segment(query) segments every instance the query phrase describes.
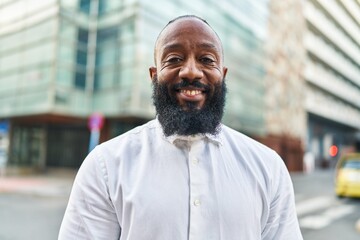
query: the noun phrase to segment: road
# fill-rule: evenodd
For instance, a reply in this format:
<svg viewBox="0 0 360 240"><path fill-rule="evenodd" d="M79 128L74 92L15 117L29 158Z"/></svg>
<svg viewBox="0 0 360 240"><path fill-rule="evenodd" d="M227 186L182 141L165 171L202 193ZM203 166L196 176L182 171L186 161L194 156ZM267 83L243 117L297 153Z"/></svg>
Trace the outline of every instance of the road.
<svg viewBox="0 0 360 240"><path fill-rule="evenodd" d="M57 197L43 197L27 195L11 194L0 195L0 240L25 240L23 239L49 240L56 239L62 217L65 207L65 200Z"/></svg>
<svg viewBox="0 0 360 240"><path fill-rule="evenodd" d="M58 232L69 195L74 174L69 174L64 177L54 176L47 176L20 178L0 179L0 240L21 240L25 239L48 240L56 240ZM305 240L336 240L340 239L349 240L356 240L360 239L360 233L355 230L355 223L360 217L360 200L347 198L339 199L333 195L333 172L329 170L326 171L319 171L309 174L291 174L294 185L296 204L300 226Z"/></svg>
<svg viewBox="0 0 360 240"><path fill-rule="evenodd" d="M325 171L319 171L309 174L291 174L294 185L295 194L299 223L305 240L336 240L340 239L349 240L360 240L360 232L357 231L355 227L356 223L360 218L360 199L352 199L346 198L338 199L334 194L334 174L332 170L327 170Z"/></svg>
<svg viewBox="0 0 360 240"><path fill-rule="evenodd" d="M36 176L12 177L0 178L0 240L22 240L26 239L43 240L56 240L63 215L65 210L75 173L71 171L69 172L59 172Z"/></svg>

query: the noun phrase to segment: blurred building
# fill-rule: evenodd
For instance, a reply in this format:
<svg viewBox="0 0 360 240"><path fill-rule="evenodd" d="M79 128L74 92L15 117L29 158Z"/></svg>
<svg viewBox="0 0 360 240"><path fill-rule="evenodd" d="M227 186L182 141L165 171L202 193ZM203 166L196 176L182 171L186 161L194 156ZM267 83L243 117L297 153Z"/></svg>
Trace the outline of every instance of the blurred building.
<svg viewBox="0 0 360 240"><path fill-rule="evenodd" d="M223 41L226 58L226 65L230 68L227 79L230 91L227 101L225 123L251 136L266 136L265 113L265 58L264 43L266 39L268 10L266 1L253 1L249 0L235 1L162 1L128 0L0 0L0 119L8 130L4 135L9 137L8 166L17 166L44 169L48 167L78 167L87 153L89 141L88 117L95 112L101 112L105 117L105 125L101 132L101 141L106 140L155 117L151 96L151 84L148 68L153 65L153 51L154 43L159 32L170 19L183 14L196 14L206 19L218 33Z"/></svg>
<svg viewBox="0 0 360 240"><path fill-rule="evenodd" d="M358 0L291 0L286 2L279 0L271 0L269 5L270 13L270 19L269 38L267 42L267 49L269 56L267 66L268 105L267 130L277 136L283 135L285 140L289 135L303 140L305 151L312 154L315 161L315 165L324 167L333 164L341 153L359 148L360 112L360 5Z"/></svg>
<svg viewBox="0 0 360 240"><path fill-rule="evenodd" d="M309 113L308 124L308 135L307 142L309 151L313 152L318 160L322 160L324 165L329 159L329 150L331 145L338 146L340 151L359 144L360 140L356 137L360 129L360 6L359 1L353 0L318 0L305 2L304 13L307 22L308 30L305 37L304 42L307 52L307 59L304 73L304 77L307 82L305 107Z"/></svg>
<svg viewBox="0 0 360 240"><path fill-rule="evenodd" d="M154 43L159 32L170 19L182 14L195 14L205 18L221 37L224 47L225 63L229 70L226 81L229 89L224 121L228 125L259 140L277 151L282 157L290 170L302 170L304 153L319 166L329 165L343 151L359 146L360 113L360 3L355 0L237 0L216 1L212 0L185 1L109 0L0 0L0 119L2 146L0 150L10 166L44 169L50 167L78 167L88 152L90 132L88 126L89 115L100 112L105 118L105 124L101 131L101 141L109 139L151 119L155 116L151 98L152 89L148 69L153 64L153 53ZM328 151L333 144L340 151L332 158Z"/></svg>
<svg viewBox="0 0 360 240"><path fill-rule="evenodd" d="M305 62L306 50L303 44L303 35L306 30L306 26L302 10L303 1L299 0L290 0L286 1L278 0L269 0L269 18L268 37L265 44L266 54L266 93L265 97L266 109L266 126L267 134L263 142L267 145L276 150L283 158L290 170L303 170L303 158L305 147L305 143L307 124L307 110L304 108L306 83L303 77L303 71Z"/></svg>

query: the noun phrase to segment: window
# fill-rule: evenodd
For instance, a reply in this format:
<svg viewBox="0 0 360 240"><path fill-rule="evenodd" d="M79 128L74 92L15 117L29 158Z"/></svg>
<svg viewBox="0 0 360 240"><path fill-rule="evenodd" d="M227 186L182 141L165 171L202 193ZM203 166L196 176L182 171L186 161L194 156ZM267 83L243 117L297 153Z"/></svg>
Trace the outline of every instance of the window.
<svg viewBox="0 0 360 240"><path fill-rule="evenodd" d="M77 70L75 73L75 86L76 88L85 89L86 83L86 74L87 54L88 35L88 31L84 29L79 29L78 32L78 46L76 56L76 65Z"/></svg>
<svg viewBox="0 0 360 240"><path fill-rule="evenodd" d="M88 30L79 28L78 33L78 43L82 46L87 46L88 42L88 37L89 33Z"/></svg>
<svg viewBox="0 0 360 240"><path fill-rule="evenodd" d="M76 61L78 65L85 66L86 66L87 62L87 53L86 51L78 50L77 53Z"/></svg>
<svg viewBox="0 0 360 240"><path fill-rule="evenodd" d="M110 28L102 29L98 31L97 38L96 63L96 71L94 85L95 89L97 89L106 87L110 87L114 84L114 80L115 76L118 76L118 69L114 66L118 65L119 60L119 49L118 38L119 32L118 27L112 27ZM103 69L106 67L105 71Z"/></svg>
<svg viewBox="0 0 360 240"><path fill-rule="evenodd" d="M86 74L85 72L81 72L77 71L75 74L75 87L83 89L85 89L86 83Z"/></svg>
<svg viewBox="0 0 360 240"><path fill-rule="evenodd" d="M118 36L118 27L110 27L112 28L100 29L98 32L97 37L97 41L100 46L100 47L107 44L116 44L116 43Z"/></svg>
<svg viewBox="0 0 360 240"><path fill-rule="evenodd" d="M102 15L110 11L112 11L118 8L123 4L121 0L102 0L100 1L99 2L99 15Z"/></svg>
<svg viewBox="0 0 360 240"><path fill-rule="evenodd" d="M79 4L79 8L81 12L88 14L90 13L90 4L91 0L80 0Z"/></svg>

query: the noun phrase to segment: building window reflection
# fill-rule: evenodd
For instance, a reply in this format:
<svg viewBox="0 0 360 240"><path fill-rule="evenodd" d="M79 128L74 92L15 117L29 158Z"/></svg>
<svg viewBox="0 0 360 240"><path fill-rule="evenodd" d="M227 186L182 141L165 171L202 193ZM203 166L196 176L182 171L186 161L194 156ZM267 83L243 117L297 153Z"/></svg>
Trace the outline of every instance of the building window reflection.
<svg viewBox="0 0 360 240"><path fill-rule="evenodd" d="M80 0L79 3L79 7L80 11L85 13L88 14L90 13L90 4L91 0Z"/></svg>

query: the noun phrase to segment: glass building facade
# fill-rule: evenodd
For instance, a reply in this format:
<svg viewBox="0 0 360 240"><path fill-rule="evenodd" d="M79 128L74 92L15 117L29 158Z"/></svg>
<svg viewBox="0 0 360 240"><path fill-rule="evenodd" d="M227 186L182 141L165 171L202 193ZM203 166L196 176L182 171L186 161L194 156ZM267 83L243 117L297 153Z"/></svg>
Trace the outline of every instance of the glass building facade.
<svg viewBox="0 0 360 240"><path fill-rule="evenodd" d="M219 35L224 45L225 63L229 68L227 80L229 90L224 121L227 125L253 136L261 136L266 134L264 97L265 91L264 42L266 38L268 10L266 1L243 0L239 1L191 1L99 0L0 0L0 120L10 122L9 137L8 166L22 166L43 169L49 167L78 167L87 153L89 138L87 119L94 112L101 112L105 117L105 124L101 134L101 141L106 140L149 120L155 116L151 98L152 89L148 68L154 65L153 58L154 43L159 32L169 20L183 14L195 14L206 19Z"/></svg>

